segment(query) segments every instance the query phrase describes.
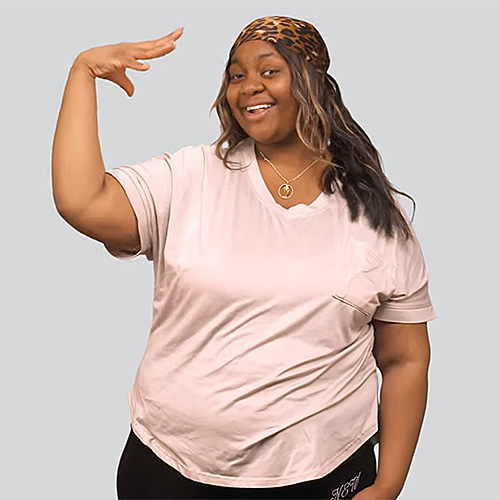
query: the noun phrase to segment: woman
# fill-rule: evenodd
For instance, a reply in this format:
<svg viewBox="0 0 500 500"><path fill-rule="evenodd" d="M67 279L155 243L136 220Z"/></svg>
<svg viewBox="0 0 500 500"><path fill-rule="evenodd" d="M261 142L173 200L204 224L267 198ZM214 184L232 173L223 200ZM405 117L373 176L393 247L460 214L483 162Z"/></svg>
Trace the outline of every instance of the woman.
<svg viewBox="0 0 500 500"><path fill-rule="evenodd" d="M375 147L344 106L337 82L327 73L330 56L318 30L305 21L275 16L255 20L242 31L231 48L216 107L223 133L213 145L192 146L106 172L99 153L94 78L107 78L134 94L124 68L146 70L149 66L136 60L160 57L174 50L182 28L156 41L96 47L80 53L71 69L55 134L53 156L53 187L57 210L75 229L98 240L118 259L131 259L143 254L155 264L154 314L148 344L130 394L131 430L117 470L118 498L319 498L394 499L399 495L407 475L420 430L426 403L429 348L426 323L436 317L429 296L425 263L415 233L394 195L397 191L384 175ZM377 365L383 375L379 405L377 394ZM378 435L380 445L377 471L373 447Z"/></svg>

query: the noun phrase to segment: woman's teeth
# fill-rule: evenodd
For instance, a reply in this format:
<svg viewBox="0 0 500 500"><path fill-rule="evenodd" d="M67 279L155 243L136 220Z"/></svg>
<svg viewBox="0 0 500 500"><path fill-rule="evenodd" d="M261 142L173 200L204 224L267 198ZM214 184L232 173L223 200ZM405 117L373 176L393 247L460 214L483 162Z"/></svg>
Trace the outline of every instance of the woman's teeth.
<svg viewBox="0 0 500 500"><path fill-rule="evenodd" d="M273 106L270 104L261 104L263 105L259 105L246 107L246 110L251 113L253 113L253 111L259 110L263 110L268 109Z"/></svg>

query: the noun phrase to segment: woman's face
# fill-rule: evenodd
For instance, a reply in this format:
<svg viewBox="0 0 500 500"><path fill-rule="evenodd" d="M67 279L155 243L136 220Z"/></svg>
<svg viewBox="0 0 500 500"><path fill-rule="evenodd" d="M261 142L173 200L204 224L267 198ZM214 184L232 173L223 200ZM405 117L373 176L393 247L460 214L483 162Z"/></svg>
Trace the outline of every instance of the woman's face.
<svg viewBox="0 0 500 500"><path fill-rule="evenodd" d="M226 97L235 118L244 131L259 144L285 144L293 142L297 139L295 124L298 109L298 105L291 91L291 74L287 63L269 42L254 40L242 43L234 53L230 63L229 72L230 80L226 93ZM268 105L260 108L251 108L257 105Z"/></svg>

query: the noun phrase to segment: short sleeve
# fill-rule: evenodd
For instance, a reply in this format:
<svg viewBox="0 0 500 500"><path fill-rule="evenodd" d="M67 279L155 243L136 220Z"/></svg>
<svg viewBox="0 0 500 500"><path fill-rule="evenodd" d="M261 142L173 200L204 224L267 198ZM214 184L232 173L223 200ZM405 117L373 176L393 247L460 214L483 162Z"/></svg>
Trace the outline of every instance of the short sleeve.
<svg viewBox="0 0 500 500"><path fill-rule="evenodd" d="M432 303L429 291L429 279L421 246L411 223L404 213L410 227L413 237L407 240L399 236L394 239L395 243L392 253L392 287L391 294L383 301L374 314L373 318L382 321L404 323L419 323L429 321L437 317Z"/></svg>
<svg viewBox="0 0 500 500"><path fill-rule="evenodd" d="M152 262L159 253L161 244L165 240L168 224L172 185L171 171L168 161L170 156L167 152L141 163L114 168L107 172L118 180L122 186L131 204L137 219L141 247L135 254L128 253L105 244L106 250L114 257L120 260L131 260L141 255L145 255L148 260Z"/></svg>

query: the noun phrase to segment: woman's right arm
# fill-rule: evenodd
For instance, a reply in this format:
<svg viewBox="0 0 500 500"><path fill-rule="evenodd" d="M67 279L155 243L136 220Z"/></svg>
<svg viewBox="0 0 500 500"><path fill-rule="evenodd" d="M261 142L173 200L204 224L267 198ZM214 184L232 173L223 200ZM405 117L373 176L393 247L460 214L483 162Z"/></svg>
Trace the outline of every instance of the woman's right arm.
<svg viewBox="0 0 500 500"><path fill-rule="evenodd" d="M87 50L78 55L70 70L64 93L53 142L52 161L52 185L54 202L58 213L77 230L110 246L133 250L139 248L139 238L135 214L122 186L112 175L106 173L100 149L97 118L97 101L95 81L97 77L110 80L122 87L131 98L134 92L134 86L125 73L126 68L144 71L150 68L148 64L140 63L137 59L148 59L160 57L174 50L176 41L182 34L182 28L154 41L108 45Z"/></svg>
<svg viewBox="0 0 500 500"><path fill-rule="evenodd" d="M64 93L53 142L52 159L52 184L54 201L58 211L63 217L81 214L89 205L90 201L102 191L104 182L105 168L101 154L98 134L97 113L97 102L95 80L85 62L81 59L79 55L70 70Z"/></svg>

